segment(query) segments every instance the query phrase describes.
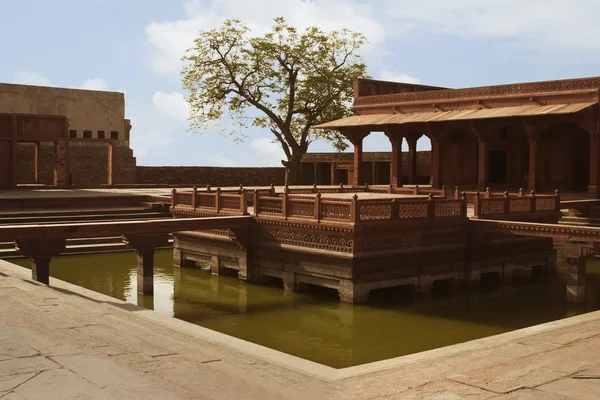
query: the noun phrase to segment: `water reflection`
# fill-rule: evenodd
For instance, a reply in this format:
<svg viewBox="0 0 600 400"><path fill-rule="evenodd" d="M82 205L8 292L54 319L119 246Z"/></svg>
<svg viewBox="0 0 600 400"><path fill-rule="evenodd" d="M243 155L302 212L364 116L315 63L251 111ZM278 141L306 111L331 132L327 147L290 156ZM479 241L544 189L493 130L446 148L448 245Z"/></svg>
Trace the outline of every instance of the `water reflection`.
<svg viewBox="0 0 600 400"><path fill-rule="evenodd" d="M397 288L372 292L370 305L355 306L339 303L336 291L315 289L307 293L285 293L279 283L270 286L246 284L234 277L211 275L208 270L172 268L171 251L165 250L155 253L155 296L138 296L134 253L118 253L54 258L51 267L52 276L192 323L321 363L340 368L417 352L513 330L598 309L600 301L600 264L588 266L587 305L576 306L565 304L565 279L562 273L544 279L539 277L519 278L509 286L487 276L480 288L458 288L442 283L429 295L415 295L410 288ZM19 265L28 265L27 260L18 260Z"/></svg>

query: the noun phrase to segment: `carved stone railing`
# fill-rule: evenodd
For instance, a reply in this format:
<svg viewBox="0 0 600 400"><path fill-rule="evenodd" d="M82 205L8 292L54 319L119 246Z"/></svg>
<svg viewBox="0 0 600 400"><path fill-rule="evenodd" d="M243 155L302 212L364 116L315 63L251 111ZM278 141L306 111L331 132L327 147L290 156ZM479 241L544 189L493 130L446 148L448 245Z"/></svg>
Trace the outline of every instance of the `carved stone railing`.
<svg viewBox="0 0 600 400"><path fill-rule="evenodd" d="M406 199L399 198L385 199L358 199L357 194L351 199L324 199L320 193L313 197L306 197L292 196L286 193L281 196L273 197L255 195L254 205L255 203L254 215L258 217L279 217L285 219L302 219L317 222L329 221L333 222L364 223L387 221L398 221L403 222L419 220L442 219L465 219L467 206L466 199L449 199L435 198L432 194L426 198Z"/></svg>
<svg viewBox="0 0 600 400"><path fill-rule="evenodd" d="M536 220L540 218L545 217L558 220L560 216L560 197L558 191L551 195L538 195L533 191L529 194L524 194L521 189L518 194L512 195L506 192L501 196L476 193L474 200L474 218L485 219L526 220Z"/></svg>
<svg viewBox="0 0 600 400"><path fill-rule="evenodd" d="M370 191L369 185L361 186L352 186L341 184L337 187L327 186L317 187L319 186L313 183L312 187L290 187L286 185L284 187L283 192L289 194L315 194L319 193L323 194L338 193L349 193L366 192Z"/></svg>
<svg viewBox="0 0 600 400"><path fill-rule="evenodd" d="M244 214L248 214L247 209L246 193L243 188L239 194L233 191L223 192L218 188L214 191L210 190L210 187L207 191L199 192L195 186L191 192L179 192L175 189L172 190L171 205L172 209L188 209L210 213Z"/></svg>
<svg viewBox="0 0 600 400"><path fill-rule="evenodd" d="M378 193L395 194L417 196L427 196L431 194L435 197L441 197L445 198L448 194L444 186L440 189L436 189L428 187L421 187L418 185L411 187L395 187L391 185L385 187L372 187L366 186L367 190L366 191Z"/></svg>

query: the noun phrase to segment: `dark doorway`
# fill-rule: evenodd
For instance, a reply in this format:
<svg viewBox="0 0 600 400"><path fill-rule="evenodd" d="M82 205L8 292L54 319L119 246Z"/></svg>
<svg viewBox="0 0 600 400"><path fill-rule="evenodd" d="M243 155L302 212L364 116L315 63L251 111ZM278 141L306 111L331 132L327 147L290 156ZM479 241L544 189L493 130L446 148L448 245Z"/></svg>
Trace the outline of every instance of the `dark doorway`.
<svg viewBox="0 0 600 400"><path fill-rule="evenodd" d="M489 182L496 184L506 184L507 180L507 155L506 151L502 150L495 150L490 152L489 175Z"/></svg>
<svg viewBox="0 0 600 400"><path fill-rule="evenodd" d="M346 169L336 169L335 174L336 184L338 184L343 183L341 184L347 185L348 183L348 170Z"/></svg>

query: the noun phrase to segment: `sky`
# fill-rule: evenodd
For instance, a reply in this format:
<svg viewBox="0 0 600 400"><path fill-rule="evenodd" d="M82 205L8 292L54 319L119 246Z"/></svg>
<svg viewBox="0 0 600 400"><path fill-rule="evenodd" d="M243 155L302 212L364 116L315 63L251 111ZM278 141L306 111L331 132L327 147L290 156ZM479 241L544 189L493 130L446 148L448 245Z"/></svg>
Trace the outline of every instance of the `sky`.
<svg viewBox="0 0 600 400"><path fill-rule="evenodd" d="M600 75L600 3L596 0L509 0L495 1L467 0L251 0L0 0L4 17L0 29L0 82L118 91L125 93L127 118L132 120L131 144L139 165L280 166L283 154L268 132L253 128L244 143L237 143L215 131L191 132L187 120L189 110L180 77L181 57L200 31L217 27L227 18L240 18L256 32L266 32L272 25L274 17L283 16L288 22L301 28L314 25L326 30L346 28L364 33L369 42L361 51L371 76L376 79L418 83L455 88L531 81L574 78ZM364 151L388 151L392 148L383 134L374 133L364 140ZM333 151L326 142L314 142L308 151ZM423 139L417 146L427 150L429 143Z"/></svg>

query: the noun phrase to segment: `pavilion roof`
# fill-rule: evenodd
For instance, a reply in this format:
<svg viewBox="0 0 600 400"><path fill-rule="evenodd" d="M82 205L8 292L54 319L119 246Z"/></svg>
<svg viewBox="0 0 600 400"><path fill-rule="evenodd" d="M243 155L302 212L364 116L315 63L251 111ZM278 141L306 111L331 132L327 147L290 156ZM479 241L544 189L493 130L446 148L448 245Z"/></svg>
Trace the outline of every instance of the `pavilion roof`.
<svg viewBox="0 0 600 400"><path fill-rule="evenodd" d="M356 115L324 123L313 127L319 129L335 129L365 126L372 126L395 125L401 124L469 120L515 117L524 117L542 115L567 114L575 113L592 106L598 102L587 102L585 103L562 104L548 105L526 105L505 107L444 111L413 112L411 113Z"/></svg>

